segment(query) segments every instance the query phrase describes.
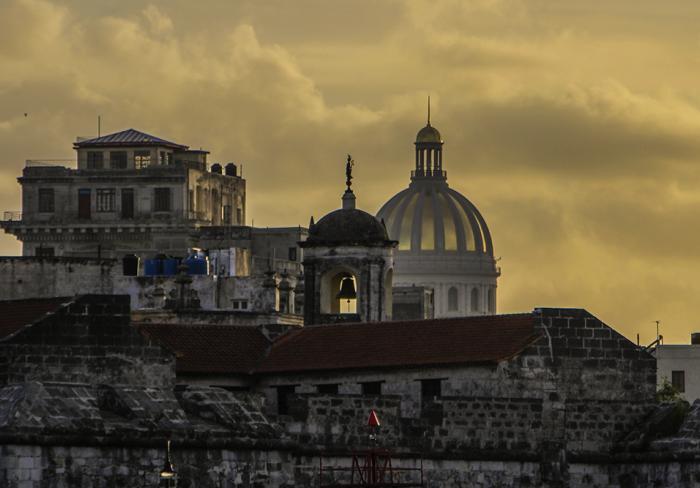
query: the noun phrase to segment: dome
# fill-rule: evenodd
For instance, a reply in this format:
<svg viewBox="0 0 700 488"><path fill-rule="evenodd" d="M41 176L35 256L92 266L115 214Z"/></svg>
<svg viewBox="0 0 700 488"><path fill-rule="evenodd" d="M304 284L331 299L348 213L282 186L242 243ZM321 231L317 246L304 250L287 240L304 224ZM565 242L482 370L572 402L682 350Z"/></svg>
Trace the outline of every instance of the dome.
<svg viewBox="0 0 700 488"><path fill-rule="evenodd" d="M385 222L390 238L399 241L399 251L434 253L483 253L493 257L493 247L491 237L485 221L474 205L458 192L450 188L444 180L413 181L410 186L390 199L378 212L377 217Z"/></svg>
<svg viewBox="0 0 700 488"><path fill-rule="evenodd" d="M428 124L420 130L417 134L416 139L416 143L441 143L443 142L439 131L428 123Z"/></svg>
<svg viewBox="0 0 700 488"><path fill-rule="evenodd" d="M343 208L332 212L323 217L315 224L310 227L307 242L311 244L348 245L370 245L385 244L389 239L385 226L374 216L361 210L353 208Z"/></svg>

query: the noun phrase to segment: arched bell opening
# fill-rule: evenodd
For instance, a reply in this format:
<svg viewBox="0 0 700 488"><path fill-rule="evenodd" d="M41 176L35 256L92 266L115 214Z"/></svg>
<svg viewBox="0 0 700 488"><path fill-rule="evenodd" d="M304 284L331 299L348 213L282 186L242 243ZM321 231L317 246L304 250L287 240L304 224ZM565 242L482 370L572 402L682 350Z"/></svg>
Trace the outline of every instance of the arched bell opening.
<svg viewBox="0 0 700 488"><path fill-rule="evenodd" d="M355 272L348 268L340 268L328 272L323 275L321 283L321 314L356 314L359 307L358 299L359 281Z"/></svg>

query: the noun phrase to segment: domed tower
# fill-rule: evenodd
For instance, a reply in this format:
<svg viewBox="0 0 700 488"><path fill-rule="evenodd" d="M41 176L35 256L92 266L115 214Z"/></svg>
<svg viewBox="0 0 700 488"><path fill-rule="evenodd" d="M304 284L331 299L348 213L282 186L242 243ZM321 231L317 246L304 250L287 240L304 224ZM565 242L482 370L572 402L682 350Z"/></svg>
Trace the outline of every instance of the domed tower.
<svg viewBox="0 0 700 488"><path fill-rule="evenodd" d="M385 225L372 215L356 208L354 194L350 187L352 177L351 173L353 161L348 155L347 172L347 188L342 199L342 208L327 214L314 224L312 217L307 240L298 243L304 250L304 320L306 325L313 324L354 321L368 322L390 320L392 307L392 288L395 241L390 240Z"/></svg>
<svg viewBox="0 0 700 488"><path fill-rule="evenodd" d="M445 317L490 314L496 313L496 288L500 270L496 265L490 232L483 217L474 205L460 193L450 188L447 183L447 173L443 169L443 141L439 131L430 124L430 112L428 108L428 123L417 134L415 145L415 169L411 173L410 186L393 197L379 210L377 217L385 222L390 238L400 241L395 258L394 286L424 286L434 289L434 309L436 317Z"/></svg>

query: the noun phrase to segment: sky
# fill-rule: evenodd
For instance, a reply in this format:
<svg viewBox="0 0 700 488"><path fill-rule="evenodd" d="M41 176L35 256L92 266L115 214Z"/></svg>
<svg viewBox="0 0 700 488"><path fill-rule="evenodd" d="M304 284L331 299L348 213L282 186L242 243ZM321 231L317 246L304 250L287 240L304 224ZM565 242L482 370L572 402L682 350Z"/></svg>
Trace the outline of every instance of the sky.
<svg viewBox="0 0 700 488"><path fill-rule="evenodd" d="M498 291L499 313L519 312L545 306L585 308L633 340L638 332L644 344L654 339L656 319L667 342L687 343L691 331L699 331L700 173L700 3L696 0L526 0L299 0L211 1L0 0L0 210L20 210L19 176L26 159L72 159L75 136L96 136L98 115L102 116L102 134L132 128L211 152L210 162L239 162L248 186L248 224L259 226L305 225L341 205L346 152L356 160L354 187L360 208L373 212L409 183L415 133L425 124L427 95L432 97L432 124L442 132L448 183L476 204L488 223L502 270ZM0 255L20 254L20 247L12 236L0 236Z"/></svg>

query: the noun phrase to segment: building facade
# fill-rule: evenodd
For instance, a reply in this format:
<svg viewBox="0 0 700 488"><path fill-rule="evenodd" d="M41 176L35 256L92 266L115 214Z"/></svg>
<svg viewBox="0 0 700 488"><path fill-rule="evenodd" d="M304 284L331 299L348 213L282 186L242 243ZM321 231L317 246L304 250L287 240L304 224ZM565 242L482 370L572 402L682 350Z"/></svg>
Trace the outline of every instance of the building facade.
<svg viewBox="0 0 700 488"><path fill-rule="evenodd" d="M692 333L690 344L660 344L656 346L654 353L657 360L657 380L659 388L668 382L681 397L692 403L700 398L700 333Z"/></svg>
<svg viewBox="0 0 700 488"><path fill-rule="evenodd" d="M189 248L198 246L198 231L204 226L245 225L245 181L231 162L224 168L218 164L207 167L207 151L197 150L128 128L121 132L86 140L78 140L74 145L77 157L74 167L67 167L62 163L28 161L19 180L22 188L22 213L6 212L2 225L6 232L13 234L22 242L24 256L113 257L134 254L145 257L160 253L183 256Z"/></svg>

